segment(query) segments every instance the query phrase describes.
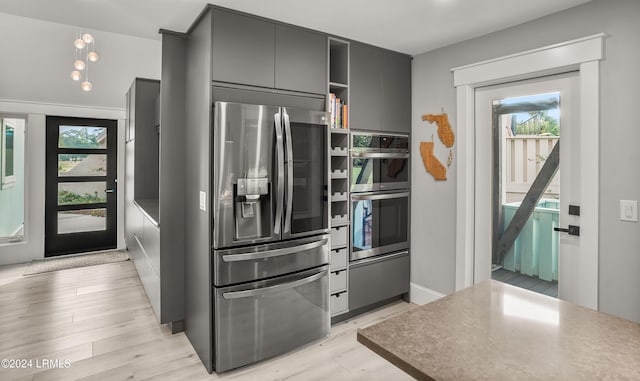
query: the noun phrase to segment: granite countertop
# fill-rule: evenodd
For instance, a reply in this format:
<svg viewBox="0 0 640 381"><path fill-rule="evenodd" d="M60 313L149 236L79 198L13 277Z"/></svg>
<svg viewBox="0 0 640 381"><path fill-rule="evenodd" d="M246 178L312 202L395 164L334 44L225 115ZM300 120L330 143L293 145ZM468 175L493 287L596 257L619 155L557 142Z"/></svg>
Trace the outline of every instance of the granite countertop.
<svg viewBox="0 0 640 381"><path fill-rule="evenodd" d="M629 321L498 282L489 280L358 331L358 341L417 379L429 380L640 380L640 324Z"/></svg>

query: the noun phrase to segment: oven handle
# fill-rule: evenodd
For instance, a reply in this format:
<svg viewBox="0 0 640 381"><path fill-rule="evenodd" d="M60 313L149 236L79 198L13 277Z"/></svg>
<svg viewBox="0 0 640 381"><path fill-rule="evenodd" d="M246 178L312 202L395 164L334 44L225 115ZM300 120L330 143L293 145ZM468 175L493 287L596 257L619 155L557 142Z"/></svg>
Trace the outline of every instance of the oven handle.
<svg viewBox="0 0 640 381"><path fill-rule="evenodd" d="M221 259L225 262L230 262L247 261L268 258L279 256L287 255L320 247L327 244L328 240L326 238L321 240L301 245L258 252L235 254L223 255Z"/></svg>
<svg viewBox="0 0 640 381"><path fill-rule="evenodd" d="M406 159L410 158L410 154L408 153L377 153L357 152L353 152L352 150L351 156L355 158L393 158Z"/></svg>
<svg viewBox="0 0 640 381"><path fill-rule="evenodd" d="M227 300L231 299L235 299L253 297L259 296L268 293L276 292L285 290L301 286L306 284L311 283L327 275L327 271L325 270L318 273L295 281L262 288L249 290L226 292L221 295Z"/></svg>
<svg viewBox="0 0 640 381"><path fill-rule="evenodd" d="M352 194L351 196L352 200L378 200L389 199L400 198L409 196L409 192L391 193L382 193L368 192L366 193Z"/></svg>
<svg viewBox="0 0 640 381"><path fill-rule="evenodd" d="M379 262L381 262L401 257L405 256L409 254L409 250L405 250L398 252L374 257L350 262L350 269L352 269L368 265Z"/></svg>
<svg viewBox="0 0 640 381"><path fill-rule="evenodd" d="M284 146L282 128L281 117L281 113L276 113L274 117L276 136L276 148L278 172L277 174L276 213L274 224L274 234L280 234L280 230L282 225L282 220L284 196Z"/></svg>

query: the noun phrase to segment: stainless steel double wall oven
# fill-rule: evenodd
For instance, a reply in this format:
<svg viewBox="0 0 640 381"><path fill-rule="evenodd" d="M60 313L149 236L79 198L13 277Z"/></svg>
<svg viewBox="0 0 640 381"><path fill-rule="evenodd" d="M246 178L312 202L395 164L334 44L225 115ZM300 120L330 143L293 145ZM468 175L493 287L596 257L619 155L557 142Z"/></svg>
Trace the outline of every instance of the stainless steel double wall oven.
<svg viewBox="0 0 640 381"><path fill-rule="evenodd" d="M410 164L409 135L353 132L351 138L351 173L352 241L351 261L356 261L375 256L408 250L409 246L408 228L409 216L409 184Z"/></svg>
<svg viewBox="0 0 640 381"><path fill-rule="evenodd" d="M220 372L278 355L325 336L330 328L328 282L329 242L328 167L328 117L327 113L272 106L216 102L214 106L215 120L214 132L213 237L212 267L213 293L214 361L216 371Z"/></svg>

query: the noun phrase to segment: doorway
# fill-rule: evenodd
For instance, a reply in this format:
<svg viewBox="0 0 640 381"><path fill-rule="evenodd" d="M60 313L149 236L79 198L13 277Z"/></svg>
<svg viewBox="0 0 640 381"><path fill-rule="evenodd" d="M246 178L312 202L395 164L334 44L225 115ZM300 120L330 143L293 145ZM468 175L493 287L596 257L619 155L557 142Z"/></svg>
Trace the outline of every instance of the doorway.
<svg viewBox="0 0 640 381"><path fill-rule="evenodd" d="M486 191L491 223L482 228L490 238L491 254L481 255L477 253L475 261L474 282L491 278L569 301L577 301L579 284L574 281L580 278L579 231L562 232L557 230L572 226L579 227L580 186L581 163L580 159L579 84L577 72L476 89L476 144L490 147L476 165L477 176L488 180L478 182Z"/></svg>
<svg viewBox="0 0 640 381"><path fill-rule="evenodd" d="M455 289L459 290L471 286L480 279L474 274L476 269L476 253L490 253L492 248L490 227L491 223L490 205L491 197L491 175L477 173L479 163L484 162L490 170L491 150L477 142L475 119L475 89L485 86L577 70L579 79L579 106L580 129L579 144L580 150L579 183L573 184L580 189L581 208L580 213L580 236L576 250L580 252L579 277L571 279L572 291L577 293L571 296L571 302L593 309L598 309L599 261L599 162L600 108L599 85L600 79L599 66L604 50L603 45L604 33L589 36L454 68L452 68L457 97L457 143L456 246L456 262ZM486 267L488 276L491 268Z"/></svg>
<svg viewBox="0 0 640 381"><path fill-rule="evenodd" d="M104 250L116 248L117 210L117 121L113 120L48 116L46 122L46 181L45 212L45 257L76 253Z"/></svg>

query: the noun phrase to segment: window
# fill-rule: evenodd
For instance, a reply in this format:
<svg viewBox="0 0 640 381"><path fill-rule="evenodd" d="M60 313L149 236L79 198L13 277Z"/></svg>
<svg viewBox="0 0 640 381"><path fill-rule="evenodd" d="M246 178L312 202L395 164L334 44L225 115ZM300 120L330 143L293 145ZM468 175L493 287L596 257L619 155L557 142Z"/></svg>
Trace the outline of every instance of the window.
<svg viewBox="0 0 640 381"><path fill-rule="evenodd" d="M2 175L2 189L6 189L13 186L16 181L15 164L15 139L16 127L14 123L7 119L0 119L2 123L1 150L1 166L0 170Z"/></svg>
<svg viewBox="0 0 640 381"><path fill-rule="evenodd" d="M24 236L24 220L25 170L25 132L26 120L21 118L7 117L0 116L0 244L22 240Z"/></svg>

